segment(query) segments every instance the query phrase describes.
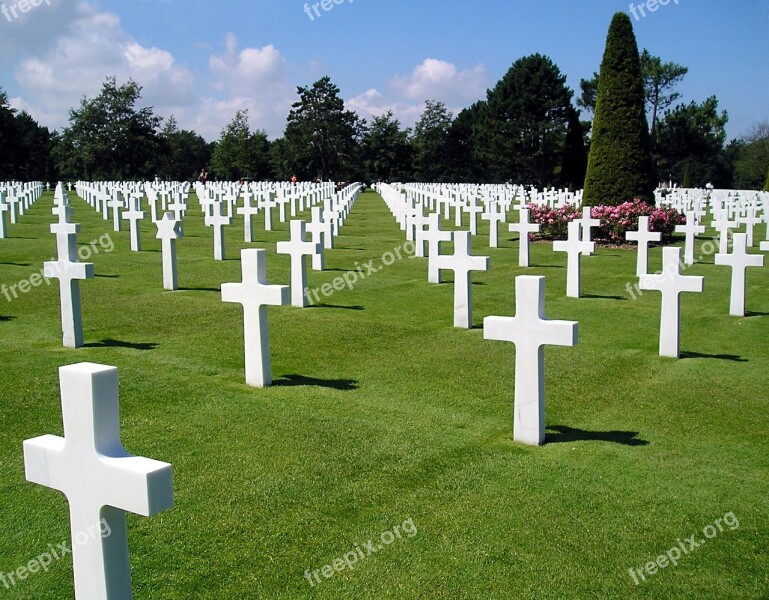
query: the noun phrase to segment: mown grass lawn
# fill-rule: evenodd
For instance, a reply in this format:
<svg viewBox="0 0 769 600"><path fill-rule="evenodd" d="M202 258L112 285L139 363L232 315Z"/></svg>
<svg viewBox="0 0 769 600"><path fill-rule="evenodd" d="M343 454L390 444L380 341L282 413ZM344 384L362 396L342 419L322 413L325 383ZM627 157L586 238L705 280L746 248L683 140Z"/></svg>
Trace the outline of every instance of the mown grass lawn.
<svg viewBox="0 0 769 600"><path fill-rule="evenodd" d="M195 200L178 247L180 291L163 292L159 246L153 226L144 223L142 253L130 253L128 232L112 233L112 225L72 194L81 247L109 232L116 249L91 256L98 277L81 285L86 348L62 349L57 284L35 288L10 302L0 295L0 570L8 574L70 536L66 499L57 492L24 481L22 440L45 434L63 434L57 367L86 360L119 367L122 438L128 452L173 463L176 507L152 518L128 516L134 596L138 599L255 598L768 598L769 584L769 267L748 270L747 318L729 317L729 268L714 266L712 254L685 272L705 276L705 293L682 296L682 360L657 356L660 296L652 291L633 301L625 286L635 282L635 249L603 248L583 262L583 299L565 298L566 258L548 243L533 244L531 269L517 267L517 241L502 232L500 249L489 250L484 221L473 250L491 257L491 271L474 274L474 330L452 328L452 285L428 285L426 259L404 258L308 309L269 308L274 388L252 389L244 385L242 307L221 302L220 284L241 281L239 248L266 247L270 283L289 283L289 257L275 254L275 242L288 238L288 223L266 234L258 217L258 243L244 245L241 221L226 231L228 261L214 262L211 236ZM514 314L514 277L522 273L547 276L547 317L579 321L579 345L546 349L548 444L535 449L512 442L513 345L483 340L483 316ZM360 197L321 273L309 271L313 289L404 244L404 237L379 196L369 191ZM0 282L11 285L39 271L55 252L55 238L50 233L52 194L46 194L0 244ZM9 598L67 598L73 596L70 556L0 593ZM305 576L410 519L417 530L311 587ZM642 567L693 535L706 543L636 586L628 569ZM706 541L702 531L729 513L739 522ZM651 271L661 268L661 248L651 250Z"/></svg>

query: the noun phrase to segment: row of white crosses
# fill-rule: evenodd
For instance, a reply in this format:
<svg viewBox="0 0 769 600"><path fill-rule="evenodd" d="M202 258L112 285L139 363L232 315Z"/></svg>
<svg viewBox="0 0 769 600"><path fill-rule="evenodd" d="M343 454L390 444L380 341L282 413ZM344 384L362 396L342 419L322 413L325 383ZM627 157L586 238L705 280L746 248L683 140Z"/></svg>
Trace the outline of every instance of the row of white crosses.
<svg viewBox="0 0 769 600"><path fill-rule="evenodd" d="M533 445L542 445L545 437L544 345L574 346L577 341L577 322L547 321L544 314L545 278L537 276L518 276L516 280L516 317L489 316L484 319L484 339L512 342L516 349L513 437L518 442ZM455 276L454 291L454 327L469 329L472 325L472 288L470 275L471 271L487 271L490 265L489 257L473 256L471 250L472 233L468 231L447 232L441 230L441 214L435 211L427 217L427 229L417 229L415 236L417 243L416 255L424 255L425 242L429 247L428 279L430 283L440 283L440 270L452 270ZM410 203L393 188L385 184L378 185L396 217L409 215L411 211ZM528 249L528 209L521 208L521 220L514 230L519 232ZM440 241L454 241L454 254L442 256L439 251ZM580 229L573 229L571 242L586 243L580 240ZM402 202L407 203L404 210L398 205ZM582 228L581 222L574 222L577 228Z"/></svg>
<svg viewBox="0 0 769 600"><path fill-rule="evenodd" d="M8 235L8 222L10 219L10 224L17 224L20 217L42 196L44 189L42 182L30 182L24 183L8 182L6 183L0 183L0 239L5 239Z"/></svg>
<svg viewBox="0 0 769 600"><path fill-rule="evenodd" d="M44 277L59 279L61 320L64 347L77 348L83 345L82 313L80 299L79 280L94 278L93 263L80 263L78 259L77 246L77 236L80 226L69 221L73 211L68 204L68 198L60 182L55 190L53 213L58 216L58 222L50 226L51 233L56 234L58 259L44 263Z"/></svg>
<svg viewBox="0 0 769 600"><path fill-rule="evenodd" d="M69 502L75 589L75 597L87 600L109 600L132 597L126 522L127 512L150 517L173 506L172 466L167 463L128 454L122 446L119 428L118 376L116 367L85 363L60 368L60 384L65 438L48 435L24 441L25 474L29 481L61 491ZM289 286L271 286L266 283L266 251L259 249L242 250L243 283L222 285L222 301L242 303L244 310L244 333L246 361L246 380L249 385L262 387L271 383L267 306L288 304ZM291 222L291 241L280 243L278 251L290 254L292 259L292 288L303 290L303 282L296 288L298 278L303 281L305 274L304 256L322 249L323 244L304 241L305 223L297 220ZM170 232L163 240L173 243L177 236L178 221L169 211L159 222L159 233ZM65 224L69 209L66 205L66 197L62 197L58 212ZM89 536L85 543L81 543L80 534L99 530L102 536ZM78 227L71 226L61 235L73 235Z"/></svg>
<svg viewBox="0 0 769 600"><path fill-rule="evenodd" d="M4 183L0 183L0 194L4 199L4 203L7 205L3 212L9 212L10 224L17 224L19 219L42 195L45 189L42 182L8 182Z"/></svg>
<svg viewBox="0 0 769 600"><path fill-rule="evenodd" d="M316 207L312 209L312 221L309 227L303 220L291 220L290 225L290 240L277 242L276 253L288 255L291 261L291 279L290 286L268 284L266 277L266 251L262 249L245 249L241 251L242 282L221 284L223 302L239 303L243 306L244 322L245 372L247 384L256 387L267 387L272 383L267 312L267 306L280 306L289 304L298 308L306 308L307 257L312 257L314 270L324 270L324 249L332 247L333 237L340 231L334 227L341 227L341 222L348 214L360 193L360 185L355 185L346 194L341 194L326 203L326 208ZM324 220L324 210L329 212L330 216ZM311 239L305 239L309 231L312 235Z"/></svg>
<svg viewBox="0 0 769 600"><path fill-rule="evenodd" d="M680 256L681 248L663 248L663 269L659 274L648 275L648 242L659 242L662 234L649 231L649 217L639 217L639 231L626 233L626 240L639 242L636 275L640 278L639 289L660 291L662 296L659 349L660 356L678 358L680 354L680 294L686 292L700 293L704 291L704 278L700 276L684 276L680 267L693 264L694 235L705 232L705 227L698 225L695 211L687 211L687 225L676 227L677 232L686 233L685 256L682 263ZM747 251L749 237L747 233L734 233L732 253L727 253L727 231L734 223L722 221L714 224L720 235L719 252L715 257L715 265L731 266L732 272L730 299L730 316L745 316L746 268L764 266L764 257L760 255L749 255ZM769 250L769 241L761 244L761 250Z"/></svg>

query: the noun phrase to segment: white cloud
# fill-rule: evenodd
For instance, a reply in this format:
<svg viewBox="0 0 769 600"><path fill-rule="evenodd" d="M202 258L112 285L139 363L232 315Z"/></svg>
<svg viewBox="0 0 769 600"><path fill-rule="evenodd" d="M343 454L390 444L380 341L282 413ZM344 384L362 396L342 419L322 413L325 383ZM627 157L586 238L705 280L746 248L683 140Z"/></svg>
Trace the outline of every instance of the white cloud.
<svg viewBox="0 0 769 600"><path fill-rule="evenodd" d="M471 69L459 71L454 64L428 57L407 76L396 76L391 82L391 87L400 93L406 98L413 100L439 100L449 105L472 102L484 96L487 86L488 77L484 66L480 64L475 66Z"/></svg>
<svg viewBox="0 0 769 600"><path fill-rule="evenodd" d="M251 127L266 130L271 137L280 136L284 129L286 117L295 98L295 88L290 82L286 73L287 60L272 44L259 48L246 48L239 50L235 34L229 33L225 41L226 52L221 55L212 55L209 60L209 69L213 79L212 88L215 94L202 99L202 109L198 114L196 131L207 138L216 138L222 129L233 117L237 110L249 109Z"/></svg>
<svg viewBox="0 0 769 600"><path fill-rule="evenodd" d="M454 115L477 100L485 98L488 81L486 69L480 64L468 70L460 70L453 64L440 60L428 58L414 68L409 76L394 76L389 83L389 90L383 93L374 87L347 101L347 106L368 120L391 110L404 127L413 127L425 109L425 100L437 100L443 102Z"/></svg>
<svg viewBox="0 0 769 600"><path fill-rule="evenodd" d="M354 111L362 118L366 118L370 124L373 117L379 116L387 112L388 110L393 112L395 118L399 120L402 128L413 126L419 118L424 108L422 104L407 103L393 99L385 99L381 93L376 89L370 89L363 93L346 101L346 108Z"/></svg>
<svg viewBox="0 0 769 600"><path fill-rule="evenodd" d="M98 94L105 79L114 75L120 85L131 78L142 86L142 105L154 106L156 114L167 116L176 109L187 107L194 102L193 74L186 68L178 65L171 53L154 47L144 47L122 30L119 19L115 15L97 12L87 4L79 4L78 15L49 47L36 55L22 60L14 72L22 91L22 98L17 99L17 105L21 105L37 119L51 127L58 128L68 124L68 108L77 107L82 96L93 97Z"/></svg>

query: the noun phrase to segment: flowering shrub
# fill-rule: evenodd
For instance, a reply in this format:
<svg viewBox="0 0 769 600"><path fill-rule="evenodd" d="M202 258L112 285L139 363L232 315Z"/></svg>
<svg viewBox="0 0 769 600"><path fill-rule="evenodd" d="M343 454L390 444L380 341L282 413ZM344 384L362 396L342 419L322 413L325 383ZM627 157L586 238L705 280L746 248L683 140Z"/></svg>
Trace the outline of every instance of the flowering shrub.
<svg viewBox="0 0 769 600"><path fill-rule="evenodd" d="M592 239L601 242L612 244L625 244L625 232L638 230L638 220L640 216L649 216L649 230L662 233L662 243L671 243L676 224L685 224L686 220L684 216L673 209L658 208L639 199L616 206L592 206L592 218L601 220L601 225L593 230ZM582 218L582 210L569 205L556 209L544 205L529 204L531 221L540 225L540 237L547 240L566 239L568 231L568 223L573 220Z"/></svg>

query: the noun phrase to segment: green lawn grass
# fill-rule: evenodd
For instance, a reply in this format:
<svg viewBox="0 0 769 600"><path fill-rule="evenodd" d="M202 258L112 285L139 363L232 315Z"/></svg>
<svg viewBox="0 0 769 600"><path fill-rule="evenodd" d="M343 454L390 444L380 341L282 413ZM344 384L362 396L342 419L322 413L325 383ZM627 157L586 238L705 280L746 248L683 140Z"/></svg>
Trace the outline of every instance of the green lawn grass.
<svg viewBox="0 0 769 600"><path fill-rule="evenodd" d="M153 225L143 224L143 252L131 253L127 231L110 234L116 249L91 256L98 277L81 285L86 348L62 349L57 282L35 288L9 303L0 295L0 572L9 573L70 536L66 499L57 492L24 481L22 440L49 433L63 434L57 367L86 360L119 367L122 439L128 452L172 463L176 506L155 518L128 516L134 596L138 599L253 598L769 598L769 267L748 270L747 318L729 317L729 268L714 266L712 254L685 272L706 277L704 293L682 295L682 360L657 356L660 298L654 291L632 301L625 284L635 282L635 249L603 248L583 262L583 299L565 298L566 256L547 243L533 244L529 270L517 267L517 242L503 230L500 249L488 249L487 222L474 240L474 252L492 257L489 273L474 273L474 330L453 329L453 285L428 285L426 259L404 258L311 308L271 307L269 313L274 388L252 389L244 385L242 307L221 302L220 283L241 281L239 249L247 246L267 248L269 283L289 283L289 257L275 254L275 242L288 238L288 223L267 234L257 217L258 242L244 245L241 220L226 231L228 261L214 262L211 236L194 199L178 246L180 292L162 290L161 256ZM512 442L513 345L483 340L482 317L514 314L514 277L522 273L547 276L547 318L579 321L579 345L545 350L548 444L537 449ZM327 259L328 272L309 272L309 287L316 288L403 244L405 238L379 196L367 191L358 201ZM28 277L55 254L55 238L50 233L52 194L46 194L0 242L0 283L12 284ZM73 595L71 556L1 592L8 598L67 598ZM739 522L637 586L627 571L650 562L731 511ZM417 530L311 588L304 571L318 569L410 519ZM95 211L71 193L81 247L113 230ZM661 268L661 248L651 250L651 271Z"/></svg>

